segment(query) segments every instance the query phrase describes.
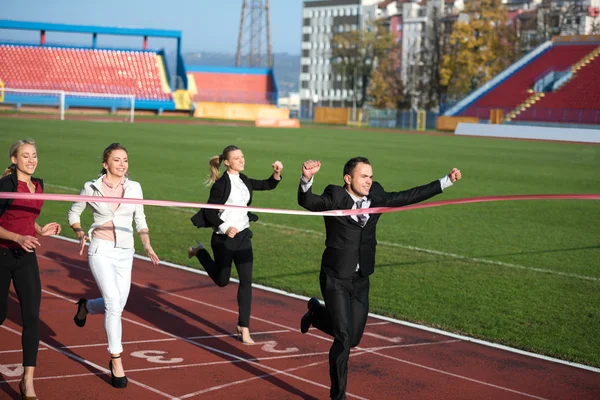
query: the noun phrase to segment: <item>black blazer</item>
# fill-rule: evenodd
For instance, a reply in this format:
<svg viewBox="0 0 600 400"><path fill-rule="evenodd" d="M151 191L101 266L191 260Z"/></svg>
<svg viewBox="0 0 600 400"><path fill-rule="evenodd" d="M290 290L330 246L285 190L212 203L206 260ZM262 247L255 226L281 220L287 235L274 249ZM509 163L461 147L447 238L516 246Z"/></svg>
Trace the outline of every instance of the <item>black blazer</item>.
<svg viewBox="0 0 600 400"><path fill-rule="evenodd" d="M18 181L16 171L12 171L12 173L0 179L0 192L16 192L18 187ZM9 208L13 201L13 199L0 199L0 216ZM31 180L41 185L43 192L43 180L31 177Z"/></svg>
<svg viewBox="0 0 600 400"><path fill-rule="evenodd" d="M371 214L366 224L363 228L349 216L333 217L328 216L324 218L326 230L326 248L322 256L321 269L330 276L341 278L352 277L359 263L363 275L367 276L374 273L376 243L376 226L381 214ZM368 197L371 201L370 207L398 207L420 202L430 198L442 192L440 181L436 180L429 184L398 192L386 192L378 182L373 182ZM328 185L322 195L313 194L311 189L305 192L302 191L302 184L298 190L298 201L299 205L310 211L321 211L345 209L352 209L354 202L344 187L333 185Z"/></svg>
<svg viewBox="0 0 600 400"><path fill-rule="evenodd" d="M207 203L212 204L225 204L231 192L231 183L226 171L211 187L210 195ZM197 228L208 227L218 228L223 222L219 216L219 209L200 209L191 219L192 222ZM240 178L249 190L250 196L247 206L251 205L253 190L263 191L266 190L272 190L276 188L280 181L275 179L272 174L268 179L263 180L259 180L248 178L245 174L240 174ZM254 221L258 220L258 216L249 212L248 214L250 221Z"/></svg>

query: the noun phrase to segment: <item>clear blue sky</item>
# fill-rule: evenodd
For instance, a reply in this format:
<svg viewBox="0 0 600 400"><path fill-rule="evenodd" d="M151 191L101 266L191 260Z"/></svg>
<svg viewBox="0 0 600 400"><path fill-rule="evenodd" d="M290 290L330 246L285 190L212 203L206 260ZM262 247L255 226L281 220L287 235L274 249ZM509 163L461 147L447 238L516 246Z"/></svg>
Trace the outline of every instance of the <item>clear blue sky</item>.
<svg viewBox="0 0 600 400"><path fill-rule="evenodd" d="M183 52L200 51L214 51L232 53L236 53L242 4L242 0L181 0L177 1L137 0L0 0L0 19L38 22L142 28L167 29L183 31ZM280 53L300 54L302 0L271 0L271 24L273 52ZM78 44L91 45L91 35L47 33L48 43ZM109 36L99 36L98 41L99 46L141 47L142 38L121 38ZM0 41L17 41L38 42L39 32L11 31L0 29ZM171 48L170 44L163 43L164 39L149 39L149 47L154 48Z"/></svg>

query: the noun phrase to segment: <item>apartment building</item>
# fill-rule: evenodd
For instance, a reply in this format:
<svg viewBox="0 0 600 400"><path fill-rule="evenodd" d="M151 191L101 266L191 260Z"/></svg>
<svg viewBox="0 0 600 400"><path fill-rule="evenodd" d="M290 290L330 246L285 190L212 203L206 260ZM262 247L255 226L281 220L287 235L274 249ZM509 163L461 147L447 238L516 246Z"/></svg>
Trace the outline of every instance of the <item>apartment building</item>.
<svg viewBox="0 0 600 400"><path fill-rule="evenodd" d="M334 33L363 29L368 21L376 18L377 3L381 0L328 0L324 1L304 1L303 6L303 12L301 56L300 91L301 115L306 117L313 116L314 106L351 107L354 99L354 90L348 84L344 77L336 73L332 65L330 40Z"/></svg>

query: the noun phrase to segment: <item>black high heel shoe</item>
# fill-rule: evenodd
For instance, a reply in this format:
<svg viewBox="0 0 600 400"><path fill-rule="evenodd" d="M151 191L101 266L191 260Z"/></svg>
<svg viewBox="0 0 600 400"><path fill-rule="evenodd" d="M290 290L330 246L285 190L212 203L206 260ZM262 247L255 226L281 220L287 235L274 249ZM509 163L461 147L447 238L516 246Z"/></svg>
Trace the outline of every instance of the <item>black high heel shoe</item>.
<svg viewBox="0 0 600 400"><path fill-rule="evenodd" d="M111 385L115 388L120 388L118 389L126 388L128 383L128 380L126 376L120 377L116 377L113 372L113 370L112 359L116 359L121 358L121 356L115 357L111 357L111 361L109 361L109 367L111 374Z"/></svg>
<svg viewBox="0 0 600 400"><path fill-rule="evenodd" d="M19 384L19 388L21 397L22 400L38 400L38 397L36 396L27 396L23 393L25 393L25 385L24 380L21 380Z"/></svg>
<svg viewBox="0 0 600 400"><path fill-rule="evenodd" d="M195 256L196 256L197 252L202 249L205 249L205 247L203 244L196 240L197 244L199 244L195 247L192 247L188 248L188 258L190 258L190 259Z"/></svg>
<svg viewBox="0 0 600 400"><path fill-rule="evenodd" d="M87 303L87 299L83 298L81 298L76 304L78 305L77 312L74 317L74 321L77 326L80 327L84 327L86 322L87 317L79 320L78 316L81 310L81 306L85 307Z"/></svg>

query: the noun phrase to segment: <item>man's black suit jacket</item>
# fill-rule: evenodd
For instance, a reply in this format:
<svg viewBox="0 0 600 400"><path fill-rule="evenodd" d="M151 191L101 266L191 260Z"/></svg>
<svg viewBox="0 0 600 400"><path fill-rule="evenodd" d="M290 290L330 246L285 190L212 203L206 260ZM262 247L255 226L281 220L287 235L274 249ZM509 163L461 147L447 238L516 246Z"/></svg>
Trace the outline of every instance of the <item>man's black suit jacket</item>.
<svg viewBox="0 0 600 400"><path fill-rule="evenodd" d="M226 171L212 186L207 204L225 204L231 192L231 182ZM209 227L218 228L223 222L219 216L219 209L200 209L191 219L192 223L198 228ZM259 180L248 178L245 174L240 174L240 178L249 190L250 198L247 206L251 205L253 190L263 191L266 190L272 190L276 188L280 181L275 179L272 174L268 179L263 180ZM248 213L251 222L258 220L258 216L252 213Z"/></svg>
<svg viewBox="0 0 600 400"><path fill-rule="evenodd" d="M359 263L362 276L368 276L374 272L376 246L376 226L381 214L371 214L366 224L363 228L349 216L333 217L328 216L324 218L326 230L326 248L322 256L321 268L327 275L339 278L345 278L352 277ZM371 201L370 207L398 207L420 202L430 198L442 192L440 181L436 180L429 184L398 192L386 192L378 182L373 182L368 197ZM300 184L298 191L298 201L299 205L310 211L321 211L345 209L352 209L354 201L344 187L333 185L328 185L322 195L313 194L311 188L304 193Z"/></svg>

